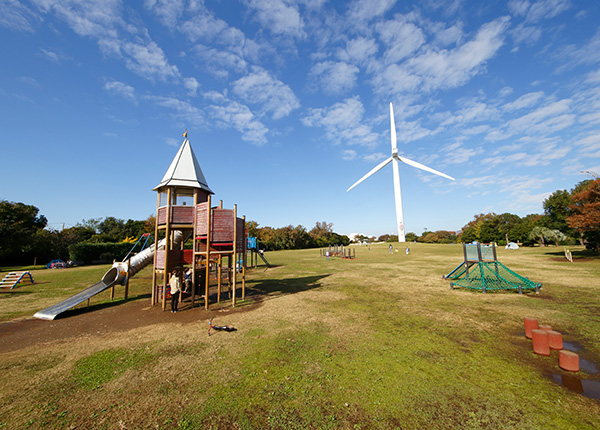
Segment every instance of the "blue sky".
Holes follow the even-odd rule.
[[[303,225],[309,230],[318,221],[332,222],[336,232],[377,235],[396,232],[391,164],[349,192],[347,188],[390,154],[389,102],[394,104],[399,154],[457,178],[452,181],[400,164],[406,232],[459,229],[480,212],[543,213],[542,201],[557,189],[568,189],[589,176],[581,171],[600,172],[600,4],[597,0],[426,1],[226,0],[153,0],[126,2],[115,0],[0,0],[0,143],[2,151],[0,199],[36,205],[54,228],[73,225],[85,219],[111,216],[144,220],[156,210],[156,195],[151,189],[160,182],[181,142],[185,129],[210,187],[227,208],[237,203],[239,213],[263,226]]]

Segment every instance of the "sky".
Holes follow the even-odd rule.
[[[331,223],[338,234],[394,235],[396,224],[391,164],[350,191],[345,190],[391,153],[389,104],[393,102],[400,155],[450,175],[455,182],[401,163],[400,172],[406,232],[458,230],[480,213],[543,214],[543,200],[557,190],[566,189],[600,171],[600,3],[596,0],[422,1],[232,0],[27,0],[0,0],[0,199],[35,205],[48,220],[50,228],[60,229],[94,218],[145,219],[156,212],[156,193],[151,191],[161,180],[181,144],[185,130],[215,199],[264,227],[303,226],[309,231],[317,221]]]

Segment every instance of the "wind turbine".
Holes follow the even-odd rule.
[[[391,162],[393,167],[394,192],[395,200],[398,235],[399,242],[405,242],[405,235],[400,184],[399,165],[399,161],[414,167],[452,180],[456,180],[450,176],[419,163],[398,155],[396,131],[393,106],[390,102],[390,120],[391,136],[392,156],[380,163],[350,187],[346,190],[349,191],[363,181],[384,167]]]

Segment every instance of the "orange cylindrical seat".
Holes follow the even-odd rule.
[[[560,332],[556,331],[548,331],[549,343],[549,345],[550,349],[557,350],[562,350],[563,348],[562,334]]]
[[[577,372],[579,371],[579,355],[571,351],[566,350],[562,349],[564,350],[559,351],[559,364],[560,368],[568,371]]]
[[[528,317],[524,317],[525,333],[527,338],[530,339],[532,338],[532,334],[531,331],[538,328],[538,322],[537,318]]]
[[[539,325],[539,327],[537,327],[541,330],[550,331],[552,330],[552,327],[549,325]]]
[[[549,356],[550,355],[549,342],[548,332],[544,330],[534,329],[532,331],[533,349],[534,353],[540,355]]]

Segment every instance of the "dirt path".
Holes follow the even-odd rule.
[[[35,345],[85,336],[96,336],[101,337],[113,333],[156,324],[174,323],[178,324],[195,323],[204,320],[208,320],[224,311],[231,313],[248,312],[260,307],[262,303],[257,296],[252,303],[240,307],[232,308],[229,301],[225,303],[225,307],[214,303],[208,311],[201,307],[191,307],[189,302],[185,302],[180,305],[180,311],[174,315],[168,310],[163,312],[160,306],[150,307],[150,300],[145,298],[124,302],[117,302],[113,304],[93,306],[89,308],[80,308],[66,312],[59,318],[53,321],[49,321],[31,318],[0,323],[0,351],[7,352],[21,349]]]

